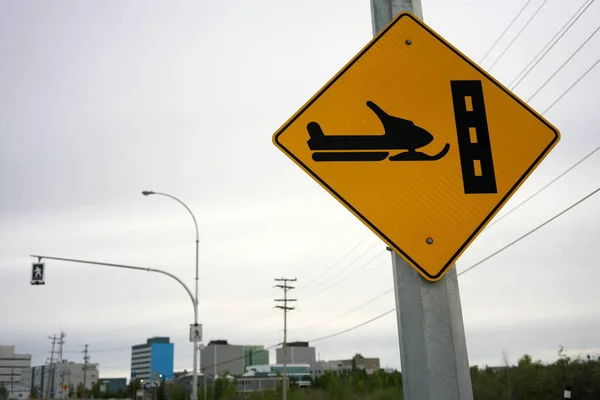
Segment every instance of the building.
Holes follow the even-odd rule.
[[[66,359],[51,365],[36,366],[31,369],[31,388],[36,387],[40,396],[46,396],[47,391],[50,390],[50,396],[56,398],[68,397],[69,393],[73,395],[79,386],[85,384],[86,390],[91,390],[93,385],[98,379],[99,373],[98,368],[98,364],[88,363],[87,364],[70,362]]]
[[[201,358],[200,371],[204,371],[208,374],[214,376],[222,376],[226,374],[234,375],[242,375],[245,371],[246,355],[245,350],[243,345],[231,345],[225,340],[211,340],[201,351]]]
[[[364,370],[367,374],[371,374],[380,369],[380,362],[379,358],[365,358],[360,354],[356,354],[353,358],[345,360],[322,361],[318,361],[312,364],[311,365],[311,373],[313,377],[317,377],[323,375],[326,371],[330,371],[338,373],[349,372],[356,369],[360,370]]]
[[[15,353],[15,346],[0,346],[0,386],[5,386],[8,390],[12,386],[14,392],[15,385],[29,389],[31,384],[31,354],[19,354]]]
[[[246,394],[255,391],[274,390],[281,384],[283,377],[283,364],[276,364],[274,365],[258,365],[247,367],[247,372],[236,380],[238,392]],[[300,387],[307,387],[311,385],[311,366],[308,364],[287,364],[286,368],[290,383]]]
[[[246,367],[257,365],[264,365],[269,363],[269,351],[260,345],[235,345],[229,344],[227,340],[220,339],[218,340],[212,340],[201,350],[200,371],[206,371],[207,374],[213,376],[223,376],[227,374],[234,376],[238,376],[246,373]]]
[[[247,371],[247,367],[257,365],[264,365],[269,364],[269,351],[264,349],[264,346],[252,345],[244,346],[245,361],[244,366]]]
[[[184,388],[186,394],[185,398],[189,399],[192,393],[193,383],[193,373],[185,371],[184,373],[179,372],[175,373],[175,377],[173,382],[178,384]],[[207,389],[212,386],[213,382],[213,377],[208,374],[203,374],[199,372],[198,377],[197,385],[199,394],[203,393],[205,384]],[[234,377],[229,377],[232,379]]]
[[[308,364],[313,365],[316,361],[316,350],[314,347],[310,347],[308,342],[291,342],[287,343],[286,356],[286,363],[291,364]],[[276,364],[283,364],[284,360],[284,354],[283,347],[276,349]]]
[[[356,354],[352,359],[353,367],[356,369],[363,370],[369,375],[380,369],[380,362],[379,358],[365,358],[360,354]]]
[[[104,392],[110,394],[114,394],[120,391],[125,391],[127,388],[127,378],[102,378],[98,380],[100,380],[102,384],[101,388],[101,392]]]
[[[8,400],[12,400],[29,399],[30,397],[30,391],[28,386],[18,385],[12,385],[11,387],[7,388],[8,392]]]
[[[131,365],[131,372],[135,373],[136,379],[149,380],[155,373],[162,374],[165,380],[173,380],[174,356],[174,344],[170,342],[169,337],[153,337],[146,340],[146,343],[132,346]]]

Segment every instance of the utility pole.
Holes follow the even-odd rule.
[[[63,359],[63,344],[65,343],[64,339],[66,336],[67,335],[63,332],[61,332],[58,343],[59,347],[58,354],[58,362],[61,363],[62,363]]]
[[[87,388],[86,384],[87,380],[87,365],[89,360],[88,353],[88,344],[85,344],[85,348],[83,352],[84,354],[83,378],[83,399],[87,398]]]
[[[48,366],[48,376],[46,384],[46,389],[44,393],[44,398],[49,399],[50,397],[50,393],[53,382],[54,374],[54,361],[55,347],[57,340],[56,334],[51,337],[48,338],[52,340],[52,347],[51,354]]]
[[[60,367],[60,373],[61,379],[60,388],[61,398],[64,398],[64,378],[63,351],[63,345],[65,342],[64,338],[67,337],[65,333],[61,331],[59,339],[57,343],[58,345],[58,363]]]
[[[61,380],[60,384],[61,390],[61,399],[64,399],[64,380],[65,374],[61,364],[61,371],[60,376]]]
[[[282,309],[284,313],[284,321],[283,344],[283,385],[282,389],[283,395],[283,400],[287,400],[287,391],[288,387],[287,372],[287,312],[296,308],[294,307],[289,307],[287,303],[298,301],[295,299],[289,299],[287,296],[287,292],[295,287],[286,285],[289,282],[294,282],[298,279],[294,278],[293,279],[287,278],[278,278],[280,279],[275,279],[275,281],[284,283],[275,285],[277,287],[283,289],[284,293],[284,299],[275,299],[276,302],[283,302],[283,305],[276,305],[276,308]]]
[[[67,399],[69,394],[68,392],[70,389],[70,378],[71,372],[68,368],[66,371],[63,369],[62,368],[61,377],[61,382],[62,394],[61,398],[65,398],[65,391],[64,386],[65,386],[64,378],[66,375],[67,379],[67,397],[66,395]]]

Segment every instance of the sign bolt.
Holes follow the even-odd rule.
[[[409,39],[408,38],[405,42],[406,45],[411,45],[412,43],[413,42]]]
[[[433,244],[433,238],[429,237],[426,239],[426,243],[429,245]]]

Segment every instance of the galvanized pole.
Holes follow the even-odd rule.
[[[119,264],[82,260],[36,255],[31,255],[31,257],[35,257],[40,260],[44,258],[54,260],[103,266],[130,269],[142,271],[155,272],[168,276],[175,280],[185,289],[193,304],[194,320],[197,321],[198,311],[198,304],[197,300],[184,282],[174,275],[166,271],[150,268],[134,266]],[[197,385],[192,388],[193,394],[197,397]],[[197,349],[195,346],[194,351],[194,360],[197,360]],[[196,371],[194,382],[197,382],[197,369],[194,370]],[[197,345],[197,341],[195,341],[193,346]]]
[[[144,191],[141,193],[145,196],[152,195],[159,195],[171,198],[181,204],[189,213],[193,220],[195,228],[195,295],[193,300],[194,304],[194,326],[198,327],[198,291],[199,269],[199,231],[197,221],[191,209],[182,201],[176,197],[166,193],[150,191]],[[199,351],[199,342],[194,334],[193,341],[193,378],[191,400],[198,400],[197,388],[198,384],[198,367],[201,363]],[[206,394],[203,399],[206,400]]]
[[[404,398],[408,400],[472,400],[473,396],[457,277],[455,265],[451,267],[444,277],[436,282],[429,282],[422,277],[396,253],[392,251],[392,259],[403,383]],[[371,0],[371,7],[373,34],[378,34],[400,12],[412,12],[416,17],[423,19],[421,0]],[[419,71],[403,71],[407,74],[415,74]]]

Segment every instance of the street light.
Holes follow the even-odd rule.
[[[196,218],[188,206],[176,197],[165,193],[144,190],[142,193],[144,196],[155,195],[160,195],[168,197],[178,202],[188,211],[192,218],[194,223],[196,235],[195,246],[196,255],[195,260],[195,287],[194,310],[194,327],[198,327],[198,290],[199,270],[198,266],[199,252],[199,232]],[[193,353],[193,377],[192,400],[197,400],[198,368],[198,341],[195,334],[192,339],[194,348]]]

